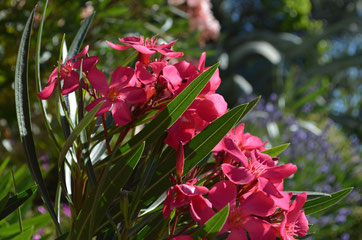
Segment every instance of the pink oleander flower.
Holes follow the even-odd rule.
[[[239,162],[245,167],[237,167],[233,165],[227,163],[223,163],[221,167],[223,172],[229,180],[235,184],[240,185],[251,184],[253,181],[255,186],[253,189],[264,192],[270,196],[274,200],[278,207],[286,210],[289,208],[290,198],[288,194],[284,192],[280,192],[274,184],[273,180],[274,181],[278,182],[288,177],[294,173],[298,169],[294,164],[290,163],[284,165],[276,166],[275,163],[270,156],[266,155],[255,150],[250,153],[249,161],[245,158]]]
[[[98,60],[98,56],[87,57],[81,58],[87,54],[89,48],[88,44],[80,53],[68,60],[65,64],[61,63],[60,67],[60,80],[64,80],[64,83],[62,87],[62,94],[65,95],[70,93],[78,89],[79,81],[79,74],[76,70],[80,71],[80,65],[83,60],[82,69],[83,73],[87,73],[97,64]],[[51,74],[46,85],[42,91],[37,94],[40,99],[48,99],[51,95],[58,84],[58,67],[56,67]]]
[[[201,186],[197,186],[193,185],[198,181],[196,179],[192,179],[183,184],[177,184],[169,189],[166,199],[165,199],[163,211],[164,218],[168,218],[169,217],[171,212],[174,208],[178,208],[189,204],[199,205],[198,200],[199,200],[198,196],[204,195],[208,192],[208,188]]]
[[[137,87],[129,86],[130,83],[134,82],[134,71],[132,68],[119,66],[113,73],[111,78],[110,85],[109,85],[106,77],[101,71],[96,68],[94,68],[89,72],[88,77],[90,83],[98,92],[102,94],[101,98],[96,99],[86,107],[86,110],[89,111],[95,107],[99,102],[104,101],[96,116],[98,116],[106,112],[111,109],[113,118],[117,126],[122,126],[126,124],[132,120],[131,117],[130,104],[134,104],[143,103],[146,101],[146,95],[145,91],[141,88]]]
[[[220,210],[230,203],[230,212],[226,223],[220,232],[221,234],[230,230],[231,231],[227,239],[230,240],[248,239],[245,230],[249,233],[251,239],[275,239],[275,231],[270,223],[264,219],[272,214],[276,211],[276,206],[273,200],[263,192],[256,192],[251,194],[245,198],[243,196],[238,199],[237,196],[237,188],[231,181],[223,180],[214,185],[214,187],[209,191],[208,196],[213,208]],[[195,209],[196,214],[201,213],[206,210]],[[202,215],[198,216],[205,222],[205,219],[202,219]]]
[[[168,135],[165,142],[172,147],[177,148],[177,143],[181,141],[185,143],[189,141],[197,134],[205,128],[208,124],[227,112],[227,103],[221,95],[217,94],[209,94],[211,95],[200,96],[195,99],[193,103],[189,108],[175,123],[168,131]]]
[[[180,88],[176,91],[176,95],[184,90],[188,85],[189,84],[202,73],[210,67],[206,68],[205,69],[206,54],[207,53],[203,52],[200,57],[197,69],[194,65],[185,61],[182,61],[174,65],[178,71],[185,84],[182,84]],[[201,92],[200,95],[213,94],[214,94],[217,89],[220,85],[221,81],[221,79],[219,76],[219,70],[217,69],[205,87]]]
[[[132,47],[141,54],[138,55],[138,60],[144,64],[148,65],[150,58],[150,56],[158,52],[162,55],[168,57],[174,58],[178,58],[183,56],[183,52],[175,52],[170,49],[175,44],[177,40],[170,42],[172,43],[157,45],[157,38],[153,38],[149,39],[149,38],[144,39],[144,36],[136,37],[130,36],[123,38],[119,39],[120,42],[124,44],[124,45],[115,44],[111,42],[107,41],[108,45],[113,48],[117,50],[126,50]]]
[[[180,118],[168,131],[168,136],[165,141],[169,145],[176,149],[178,142],[182,141],[182,142],[186,143],[191,140],[194,136],[205,128],[208,124],[227,112],[227,103],[221,95],[214,93],[219,86],[221,81],[217,69],[208,83],[185,113]],[[183,90],[197,77],[206,70],[205,65],[206,53],[202,53],[199,61],[198,68],[191,64],[185,61],[182,61],[174,65],[178,72],[181,80],[181,83],[178,78],[177,83],[180,83],[180,87],[175,91],[175,96]],[[177,84],[172,83],[174,87]]]
[[[293,202],[288,211],[284,212],[284,218],[280,224],[275,224],[275,228],[279,230],[279,236],[283,240],[295,240],[294,236],[303,237],[306,235],[309,228],[308,225],[308,221],[302,208],[305,202],[307,197],[306,192],[301,194],[297,194],[296,198]]]

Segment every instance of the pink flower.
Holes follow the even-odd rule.
[[[230,204],[230,212],[226,223],[220,233],[223,233],[229,230],[231,231],[227,239],[231,240],[242,239],[248,240],[245,231],[249,233],[251,239],[275,239],[275,232],[270,223],[263,219],[275,213],[276,206],[273,200],[263,192],[257,192],[253,193],[246,198],[240,197],[242,198],[237,199],[237,188],[231,181],[224,180],[215,184],[213,188],[209,192],[209,199],[215,209],[220,210],[228,204]]]
[[[178,142],[182,141],[182,142],[186,143],[191,140],[194,136],[205,128],[208,124],[227,112],[227,103],[221,95],[217,94],[208,94],[210,95],[201,96],[197,97],[189,108],[175,123],[168,131],[169,134],[165,140],[166,143],[176,149]]]
[[[303,210],[301,210],[305,202],[307,197],[307,193],[301,193],[303,194],[298,194],[289,209],[284,215],[284,218],[282,222],[279,226],[277,224],[277,229],[281,230],[280,231],[280,236],[282,240],[290,240],[295,239],[294,236],[303,237],[306,235],[309,228],[308,225],[308,221]]]
[[[274,180],[276,181],[281,180],[288,177],[294,173],[297,169],[296,165],[289,163],[284,165],[276,166],[275,163],[270,156],[264,154],[254,150],[251,154],[249,161],[239,161],[243,164],[246,163],[245,167],[237,167],[227,163],[222,164],[221,168],[223,172],[229,180],[235,184],[242,185],[249,184],[256,180],[255,185],[256,190],[262,191],[270,196],[276,202],[277,206],[281,208],[286,210],[289,208],[290,198],[288,194],[279,191],[274,185],[272,181]]]
[[[130,86],[128,85],[134,77],[134,71],[132,68],[120,66],[113,72],[109,87],[107,80],[105,76],[101,71],[94,67],[89,73],[88,78],[91,84],[96,90],[102,94],[101,98],[96,99],[86,107],[86,110],[89,111],[95,107],[100,101],[105,101],[97,113],[96,116],[100,115],[106,112],[110,109],[112,110],[112,115],[116,125],[121,127],[131,121],[131,113],[129,104],[133,104],[142,103],[146,101],[146,95],[145,91],[141,88]]]
[[[78,59],[86,55],[89,48],[88,44],[81,52],[70,59],[64,64],[60,65],[61,69],[60,70],[60,80],[64,80],[64,83],[62,87],[62,94],[65,95],[70,93],[78,89],[79,81],[79,73],[74,70],[80,70],[80,66],[82,61],[83,61],[82,67],[82,71],[85,73],[89,72],[96,64],[98,61],[98,57],[96,56]],[[51,74],[46,85],[42,91],[37,94],[40,99],[48,99],[51,95],[58,84],[58,67],[56,67]],[[79,60],[74,61],[75,59]]]
[[[202,73],[210,67],[206,68],[205,69],[206,54],[207,53],[203,52],[200,57],[197,69],[194,65],[185,61],[182,61],[174,65],[178,71],[185,84],[181,85],[181,87],[177,90],[176,95],[181,92],[185,88],[196,78]],[[221,82],[221,80],[219,76],[219,70],[217,69],[203,90],[201,91],[200,95],[202,96],[208,94],[214,94]]]
[[[170,43],[166,44],[157,45],[157,38],[150,38],[152,39],[146,38],[145,40],[143,36],[138,37],[134,37],[130,36],[131,37],[126,37],[118,40],[125,45],[115,44],[111,42],[107,41],[108,45],[113,48],[117,50],[126,50],[132,47],[133,48],[140,53],[138,56],[139,61],[146,65],[149,63],[150,56],[158,52],[164,56],[174,58],[178,58],[183,56],[183,52],[175,52],[171,50],[172,45],[176,44],[176,40]]]
[[[194,197],[206,194],[209,190],[205,187],[201,186],[197,186],[193,185],[195,184],[197,180],[196,179],[192,179],[184,184],[178,184],[170,188],[167,194],[164,204],[163,212],[164,218],[168,218],[169,217],[171,212],[174,208],[178,208],[189,204],[193,201],[198,201],[199,199]]]

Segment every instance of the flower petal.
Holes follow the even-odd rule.
[[[106,112],[111,108],[112,104],[113,103],[106,98],[102,97],[103,98],[96,99],[87,106],[86,106],[85,110],[89,112],[90,111],[96,106],[100,103],[98,102],[104,101],[105,99],[105,101],[102,105],[98,111],[95,116],[98,116]]]
[[[272,228],[271,224],[264,220],[256,218],[257,217],[248,217],[248,218],[244,225],[245,229],[246,229],[250,236],[250,239],[261,240],[272,239],[276,239],[276,231]]]
[[[184,79],[190,78],[192,76],[196,73],[197,73],[197,69],[194,65],[190,63],[185,61],[180,61],[182,62],[177,63],[174,65],[177,69],[181,77]]]
[[[156,80],[156,78],[149,72],[147,70],[144,65],[144,64],[139,61],[136,64],[136,68],[135,72],[137,77],[142,83],[146,85],[154,83]]]
[[[66,95],[78,89],[79,83],[79,74],[77,72],[73,71],[70,74],[70,76],[68,76],[65,78],[64,79],[64,83],[62,89],[62,95]]]
[[[99,57],[97,56],[90,56],[92,57],[87,57],[82,59],[76,60],[73,65],[73,67],[79,70],[80,70],[80,65],[83,60],[82,68],[82,71],[85,72],[89,71],[90,70],[96,65],[99,60]]]
[[[70,59],[67,61],[71,61],[71,60],[79,58],[87,54],[89,49],[89,45],[86,45],[84,49],[80,52]]]
[[[157,53],[156,52],[156,50],[150,49],[145,46],[141,45],[132,45],[133,48],[137,51],[143,54],[149,55]]]
[[[255,176],[247,169],[243,167],[237,167],[230,164],[224,163],[221,167],[223,172],[232,183],[240,185],[244,185],[249,183],[253,181],[255,178]]]
[[[213,210],[212,209],[212,205],[209,200],[201,196],[194,196],[196,197],[192,197],[190,205],[190,213],[193,219],[198,222],[202,225],[215,214]]]
[[[112,115],[115,122],[116,126],[123,126],[132,120],[131,115],[131,113],[129,107],[127,103],[123,101],[119,101],[114,103],[113,102]]]
[[[214,121],[217,118],[226,113],[227,109],[227,104],[225,100],[222,95],[216,94],[209,94],[211,95],[207,95],[200,101],[196,110],[198,115],[204,120],[210,122]]]
[[[175,66],[169,65],[165,67],[164,66],[162,75],[165,80],[172,85],[174,89],[179,85],[181,84],[182,80],[182,79],[179,74],[179,73]]]
[[[112,43],[113,42],[106,41],[108,45],[114,49],[122,51],[122,50],[126,50],[132,47],[130,46],[128,46],[116,44]]]
[[[206,58],[206,52],[203,52],[200,56],[198,67],[198,69],[200,72],[201,73],[204,71]]]
[[[110,87],[118,88],[119,89],[127,85],[134,75],[134,71],[132,68],[128,67],[119,66],[112,74],[110,83]]]
[[[41,99],[48,99],[50,97],[58,83],[56,79],[53,79],[53,81],[49,82],[43,89],[42,91],[38,93],[38,97]]]
[[[244,210],[243,211],[243,215],[247,216],[248,215],[254,215],[262,217],[266,217],[269,216],[275,212],[276,206],[273,199],[264,193],[260,191],[259,191],[250,195],[250,196],[240,203],[239,207]]]
[[[248,240],[247,236],[243,229],[241,228],[232,228],[231,231],[226,240]]]
[[[128,87],[121,89],[119,92],[122,96],[125,101],[131,104],[142,103],[146,102],[146,94],[144,90],[145,89],[134,87]]]
[[[96,89],[98,91],[105,96],[107,95],[109,89],[108,82],[106,77],[100,70],[95,67],[94,66],[87,76],[90,83],[91,83],[92,87]]]
[[[288,177],[295,173],[297,170],[297,166],[291,163],[288,163],[288,164],[272,167],[268,168],[268,169],[264,174],[263,172],[262,176],[269,179],[275,179],[275,180],[287,178]]]
[[[226,180],[222,180],[222,181],[216,183],[213,187],[209,192],[209,198],[212,203],[214,208],[220,210],[224,207],[229,203],[232,205],[236,204],[235,203],[235,199],[237,194],[237,190],[235,185],[231,182]]]

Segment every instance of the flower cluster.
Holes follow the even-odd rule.
[[[217,69],[207,84],[190,106],[182,115],[167,131],[165,143],[178,151],[176,166],[176,177],[170,175],[172,186],[168,191],[163,210],[163,214],[166,219],[175,211],[174,225],[176,226],[178,217],[188,215],[201,226],[226,205],[230,206],[229,216],[220,234],[229,233],[228,239],[270,239],[291,239],[295,236],[305,236],[308,229],[308,223],[302,207],[306,199],[306,193],[298,194],[293,202],[291,193],[283,192],[283,180],[296,172],[297,168],[293,163],[278,166],[278,158],[273,158],[264,153],[266,142],[262,142],[260,138],[244,132],[244,123],[232,129],[212,151],[216,162],[210,171],[200,173],[198,166],[184,174],[184,159],[183,146],[213,121],[227,112],[227,104],[223,97],[215,92],[222,82]],[[105,114],[110,111],[116,126],[123,127],[125,135],[120,134],[120,142],[130,129],[138,125],[144,116],[155,116],[171,100],[177,96],[194,80],[208,68],[205,66],[206,54],[202,53],[197,66],[185,61],[174,60],[183,56],[183,52],[176,52],[171,49],[176,41],[166,44],[159,44],[156,38],[146,38],[142,37],[127,37],[119,39],[120,44],[106,41],[111,48],[121,51],[133,48],[138,52],[138,58],[133,67],[119,66],[111,73],[110,81],[97,65],[98,57],[88,56],[88,46],[75,56],[53,70],[46,87],[37,95],[42,99],[49,98],[60,81],[63,94],[68,94],[81,87],[88,93],[90,102],[85,109],[89,111],[101,104],[96,116],[102,116],[105,122]],[[190,226],[177,234],[172,230],[170,235],[176,239],[189,239],[188,235],[183,235]]]
[[[164,217],[168,218],[172,210],[176,210],[176,216],[190,214],[194,221],[202,225],[218,211],[230,204],[230,211],[227,221],[219,234],[231,231],[227,239],[248,239],[247,234],[253,239],[273,239],[277,237],[283,239],[294,239],[294,236],[302,237],[306,235],[308,228],[308,222],[302,208],[307,196],[305,193],[297,194],[296,199],[291,201],[292,193],[283,192],[283,180],[296,172],[297,168],[294,164],[277,165],[278,159],[262,153],[265,144],[259,138],[248,133],[244,133],[244,123],[230,132],[213,150],[216,163],[213,171],[203,177],[202,181],[194,177],[195,173],[189,174],[182,178],[182,171],[183,152],[182,145],[179,145],[177,163],[177,179],[171,176],[172,187],[168,191],[163,210]],[[211,189],[206,188],[210,185]]]

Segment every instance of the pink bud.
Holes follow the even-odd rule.
[[[176,163],[176,170],[177,178],[180,180],[183,174],[184,166],[184,152],[182,142],[179,142],[178,151],[178,153]]]

